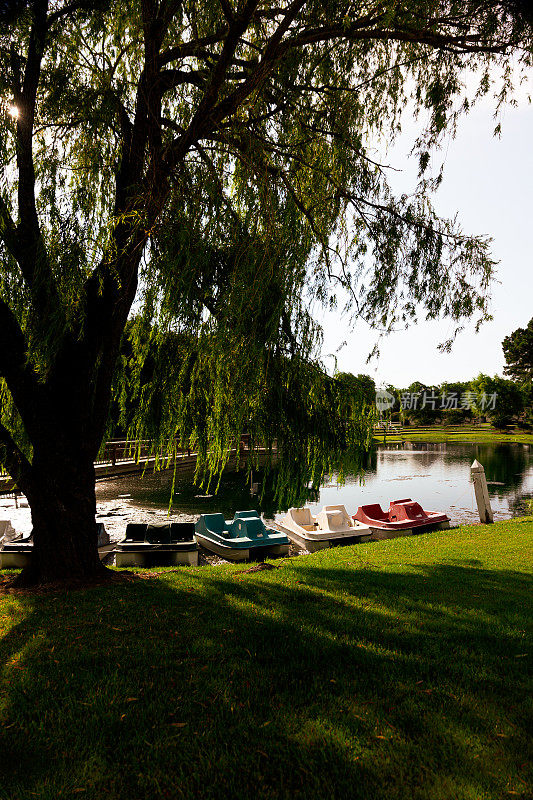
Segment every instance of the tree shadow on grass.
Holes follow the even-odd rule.
[[[531,585],[526,574],[454,565],[424,566],[407,573],[390,573],[344,566],[328,567],[307,560],[249,575],[240,570],[185,570],[132,584],[47,597],[7,599],[2,602],[9,629],[0,642],[0,659],[3,666],[0,713],[4,725],[0,745],[0,797],[229,798],[426,798],[433,800],[526,797],[527,702],[528,696],[524,637]]]

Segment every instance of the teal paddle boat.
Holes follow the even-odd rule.
[[[266,527],[256,510],[235,512],[234,520],[226,521],[221,513],[203,514],[195,525],[195,537],[198,543],[207,549],[226,559],[234,561],[240,561],[264,555],[283,555],[289,553],[289,540],[286,534]]]

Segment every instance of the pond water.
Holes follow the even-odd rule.
[[[453,524],[478,521],[470,473],[470,465],[476,457],[485,467],[495,519],[504,519],[528,513],[527,501],[533,499],[533,451],[529,445],[509,444],[404,444],[400,446],[381,446],[373,452],[362,483],[354,476],[347,475],[344,485],[339,485],[333,475],[321,489],[318,498],[308,503],[313,511],[318,510],[325,504],[344,504],[349,513],[354,513],[359,505],[378,501],[387,509],[390,500],[410,497],[418,501],[426,510],[447,511]],[[153,475],[131,476],[97,483],[97,499],[102,510],[108,512],[113,501],[116,515],[122,523],[147,514],[165,517],[169,504],[172,473],[166,472]],[[260,506],[257,497],[251,498],[248,485],[244,485],[243,473],[229,473],[224,476],[217,494],[205,496],[187,480],[181,480],[177,485],[172,511],[173,515],[183,513],[190,516],[221,510],[228,519],[237,510]],[[279,512],[285,511],[265,504],[262,510],[267,518],[279,518]]]
[[[310,504],[312,511],[325,504],[343,504],[354,514],[358,505],[377,502],[387,509],[390,501],[409,497],[418,501],[426,510],[445,511],[450,517],[452,524],[479,520],[469,468],[476,458],[485,468],[492,508],[496,519],[506,519],[528,513],[527,501],[533,499],[533,454],[529,445],[447,444],[405,444],[400,447],[382,447],[377,450],[362,484],[355,478],[348,476],[343,487],[333,482],[327,484],[321,489],[318,503]]]

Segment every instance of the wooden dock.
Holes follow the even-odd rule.
[[[154,453],[152,443],[147,440],[134,442],[125,440],[111,440],[103,447],[99,458],[95,463],[95,472],[97,481],[123,476],[163,470],[176,470],[176,474],[192,474],[196,468],[197,460],[197,452],[182,448],[176,448],[174,455],[167,457],[164,452]],[[238,447],[231,448],[228,452],[228,466],[235,469],[244,467],[246,459],[250,452],[250,436],[244,435],[241,439]],[[17,489],[16,484],[8,475],[0,476],[0,495],[11,494],[15,493]],[[256,447],[253,451],[260,455],[266,455],[267,451],[264,447]]]

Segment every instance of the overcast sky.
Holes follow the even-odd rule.
[[[433,201],[439,215],[450,217],[457,213],[464,232],[475,234],[489,234],[493,240],[492,254],[498,265],[498,281],[492,289],[492,322],[484,324],[477,335],[469,323],[459,336],[450,354],[441,354],[436,347],[454,330],[448,321],[422,322],[405,332],[393,333],[380,341],[381,356],[366,365],[366,358],[377,340],[377,334],[361,321],[351,331],[346,318],[339,319],[339,313],[328,313],[323,316],[325,335],[323,351],[326,367],[333,368],[333,359],[327,355],[335,352],[345,339],[348,344],[336,353],[339,370],[372,375],[378,385],[389,383],[404,388],[416,379],[430,386],[446,380],[466,380],[482,372],[492,375],[502,373],[504,361],[501,343],[504,337],[518,327],[524,327],[533,316],[533,106],[526,101],[527,86],[518,95],[518,108],[507,107],[501,118],[502,138],[494,138],[494,101],[485,100],[461,121],[456,138],[447,140],[444,180]],[[402,151],[388,155],[388,162],[404,171],[403,184],[414,173]]]

